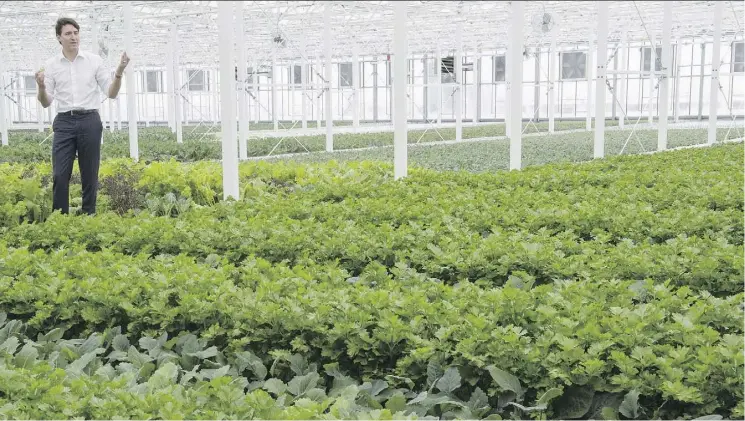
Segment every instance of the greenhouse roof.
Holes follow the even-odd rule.
[[[394,1],[243,1],[243,10],[246,54],[249,60],[267,61],[275,54],[278,61],[292,61],[302,57],[321,58],[324,50],[324,16],[326,5],[331,4],[331,41],[334,58],[348,58],[355,51],[364,56],[390,54],[392,50]],[[0,16],[5,43],[0,46],[5,70],[29,71],[38,68],[44,60],[60,50],[54,35],[54,24],[57,18],[64,16],[75,18],[81,25],[82,48],[104,53],[110,62],[117,59],[124,46],[123,2],[75,1],[5,1],[0,4]],[[177,24],[179,60],[182,65],[212,67],[218,62],[217,1],[134,1],[133,5],[135,50],[130,54],[137,66],[163,67],[169,43],[171,27]],[[510,1],[408,1],[409,54],[432,54],[438,49],[444,55],[456,50],[456,28],[462,24],[463,49],[468,50],[498,51],[507,49],[510,17]],[[543,25],[544,15],[554,26],[561,49],[585,45],[596,32],[597,2],[583,1],[525,1],[524,41],[527,48],[550,45],[551,35],[548,25]],[[612,46],[625,34],[629,42],[638,43],[661,39],[663,8],[663,1],[614,1],[609,4],[609,42]],[[714,25],[714,1],[674,1],[672,40],[710,38]],[[742,39],[745,8],[743,1],[727,1],[722,18],[722,40]],[[98,27],[98,49],[92,46],[93,28]]]

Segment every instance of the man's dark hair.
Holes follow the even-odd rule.
[[[64,18],[59,18],[56,23],[55,29],[56,31],[56,35],[60,37],[62,29],[65,25],[73,25],[79,32],[80,28],[78,24],[74,19],[70,18],[62,17]]]

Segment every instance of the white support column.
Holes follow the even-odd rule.
[[[592,128],[592,96],[593,88],[592,84],[594,67],[593,64],[594,60],[593,59],[595,48],[593,41],[594,35],[592,29],[589,34],[588,49],[586,60],[586,70],[587,88],[586,121],[586,130],[590,131]]]
[[[178,29],[177,21],[173,20],[171,27],[171,46],[173,54],[173,103],[174,119],[177,143],[183,143],[182,116],[181,118],[182,109],[180,72],[179,65],[179,52]]]
[[[212,107],[213,111],[212,116],[213,120],[213,124],[217,124],[220,120],[219,115],[219,105],[220,101],[219,82],[219,67],[210,70],[211,77],[212,81],[212,99],[213,105]]]
[[[654,121],[654,106],[656,98],[655,91],[655,76],[652,72],[656,71],[656,49],[657,41],[654,35],[652,39],[653,43],[650,48],[650,72],[648,76],[649,86],[648,109],[648,121],[651,125]]]
[[[551,43],[549,55],[549,70],[548,103],[549,133],[553,134],[555,131],[555,119],[556,97],[557,81],[558,67],[558,54],[556,44],[558,29],[554,27],[551,34]]]
[[[718,113],[719,79],[721,56],[720,52],[721,46],[722,18],[724,2],[716,2],[714,12],[714,23],[712,59],[711,79],[710,88],[709,112],[708,119],[708,144],[712,144],[716,143],[716,131]]]
[[[0,135],[2,139],[2,146],[9,146],[8,131],[8,124],[6,116],[7,111],[5,95],[6,95],[5,82],[5,72],[7,64],[2,60],[0,60]]]
[[[394,74],[393,81],[393,96],[395,113],[393,117],[394,129],[394,179],[400,179],[407,176],[408,169],[407,109],[406,105],[407,97],[408,50],[407,23],[407,1],[395,2],[393,45]]]
[[[512,132],[511,128],[512,124],[511,115],[511,99],[513,87],[512,82],[512,55],[513,43],[511,42],[508,46],[505,56],[505,109],[504,117],[505,121],[505,135],[509,138]],[[511,28],[507,31],[511,36],[513,29]],[[519,58],[522,62],[522,53]]]
[[[438,127],[442,124],[442,101],[443,97],[442,93],[443,89],[442,84],[442,66],[440,46],[438,41],[435,52],[435,74],[436,80],[434,86],[436,90],[435,94],[436,102],[437,123]]]
[[[677,38],[674,48],[674,53],[673,68],[674,72],[673,73],[674,81],[675,85],[673,95],[673,114],[674,122],[677,123],[679,122],[679,108],[680,86],[681,77],[680,76],[680,53],[682,45],[682,40]]]
[[[626,102],[626,82],[629,76],[625,72],[627,69],[627,56],[628,50],[627,37],[627,33],[623,32],[621,36],[620,52],[619,65],[620,65],[619,69],[622,73],[619,76],[619,80],[617,96],[618,101],[621,105],[621,110],[619,113],[619,128],[624,130],[625,124],[625,113],[628,113]]]
[[[480,71],[479,67],[480,59],[480,52],[478,47],[474,47],[472,63],[473,63],[473,88],[470,97],[471,108],[473,108],[471,125],[473,126],[477,125],[479,120],[478,115],[479,95],[478,97]]]
[[[279,131],[279,98],[277,94],[277,85],[280,85],[278,80],[281,76],[277,70],[277,51],[276,46],[272,52],[272,118],[272,123],[274,123],[274,132]]]
[[[259,90],[258,79],[258,63],[255,59],[252,62],[252,90],[256,98],[256,103],[255,107],[256,111],[254,116],[255,120],[254,119],[255,124],[258,124],[260,120],[260,111],[261,111]]]
[[[324,11],[324,51],[326,68],[325,69],[326,89],[325,93],[326,133],[326,151],[329,152],[333,151],[333,123],[332,100],[331,90],[332,86],[332,52],[331,25],[332,3],[326,1]]]
[[[174,64],[172,48],[166,48],[166,66],[165,73],[166,82],[165,86],[166,94],[166,110],[165,114],[167,123],[172,133],[176,131],[174,119],[174,85],[173,81],[174,77],[174,73],[173,66]]]
[[[113,99],[108,99],[107,101],[108,105],[109,117],[109,130],[112,134],[115,130],[115,116],[114,109],[116,105],[118,108],[118,104],[117,100]],[[54,121],[52,120],[51,119],[51,112],[50,114],[50,121]]]
[[[220,96],[221,100],[222,144],[223,190],[224,201],[230,198],[238,200],[239,196],[238,162],[236,141],[235,94],[235,63],[233,53],[233,32],[234,2],[218,2],[219,54],[220,74],[221,83]]]
[[[606,64],[607,60],[608,18],[608,2],[602,0],[597,2],[598,11],[597,18],[597,72],[596,85],[595,118],[594,158],[600,158],[604,157],[604,142],[605,120],[606,94],[606,77],[607,73]]]
[[[121,101],[121,97],[119,94],[116,99],[117,119],[117,130],[121,131],[122,129],[122,112]]]
[[[307,82],[308,72],[308,67],[309,63],[306,59],[307,55],[306,50],[306,43],[304,37],[301,37],[300,43],[300,47],[302,52],[301,65],[301,81],[302,87],[301,94],[302,122],[302,129],[307,129],[308,111],[308,86]]]
[[[279,73],[277,70],[276,47],[272,50],[271,69],[271,109],[273,125],[273,128],[276,133],[279,129],[279,119],[278,115],[279,111],[278,101],[278,83]]]
[[[137,122],[138,122],[137,99],[137,85],[135,75],[134,67],[131,62],[137,59],[136,52],[134,52],[134,28],[132,2],[125,2],[123,6],[123,13],[125,46],[125,50],[130,59],[131,64],[126,67],[125,72],[127,92],[127,111],[130,149],[130,157],[135,161],[139,161],[138,129]]]
[[[38,125],[38,132],[43,132],[45,127],[44,123],[43,108],[38,100],[36,100],[37,123]],[[103,133],[102,136],[103,138]]]
[[[248,103],[248,96],[245,88],[247,71],[246,42],[244,23],[245,14],[245,10],[241,1],[234,2],[236,6],[237,33],[239,38],[235,44],[237,48],[238,72],[238,100],[239,114],[238,118],[239,122],[239,155],[240,159],[247,159],[247,144],[249,128]]]
[[[355,45],[352,57],[352,79],[353,89],[352,100],[352,104],[353,128],[359,128],[359,106],[360,76],[359,55],[359,49],[357,45]]]
[[[295,105],[295,95],[296,87],[294,75],[294,70],[297,63],[293,60],[289,62],[288,83],[289,87],[288,91],[289,119],[293,124],[296,120]]]
[[[507,57],[507,64],[510,69],[510,76],[511,92],[510,105],[512,110],[510,113],[511,125],[510,148],[510,170],[521,170],[521,162],[522,144],[521,140],[522,124],[522,93],[523,69],[523,48],[524,2],[518,1],[511,2],[510,27],[510,44],[509,57]]]
[[[672,56],[671,45],[672,18],[673,8],[672,2],[667,1],[663,3],[663,21],[661,61],[661,70],[665,73],[662,78],[659,91],[660,95],[658,114],[659,115],[658,142],[657,148],[661,151],[667,149],[667,132],[668,120],[669,96],[670,79],[673,73],[671,60]]]
[[[318,76],[320,74],[323,67],[323,60],[319,58],[315,60],[318,67],[318,70],[315,79],[319,79],[313,84],[320,87],[318,94],[313,89],[313,95],[315,107],[316,117],[316,130],[322,132],[321,122],[322,120],[322,96],[324,92],[323,89],[325,86]]]
[[[463,26],[462,5],[459,4],[456,22],[455,47],[456,49],[454,57],[454,66],[455,92],[453,96],[454,100],[454,110],[456,126],[456,135],[455,140],[457,142],[462,140],[462,132],[463,126],[462,122],[463,116],[464,81],[462,68],[463,48]]]
[[[476,125],[480,122],[481,118],[482,104],[482,88],[481,90],[482,82],[481,83],[482,75],[482,51],[480,47],[477,50],[476,62],[475,63],[474,82],[475,90],[474,99],[474,103],[476,107],[474,114],[474,125]]]

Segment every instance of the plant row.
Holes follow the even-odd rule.
[[[125,254],[183,254],[202,259],[214,253],[237,265],[249,255],[275,262],[335,262],[355,276],[374,260],[390,269],[401,262],[424,274],[451,283],[470,281],[492,286],[504,284],[514,272],[524,272],[539,284],[568,279],[652,279],[725,295],[742,291],[743,261],[743,207],[738,188],[743,182],[737,163],[742,160],[742,148],[736,145],[643,157],[626,157],[579,166],[561,165],[493,175],[414,171],[406,181],[391,180],[388,167],[370,163],[308,167],[295,164],[246,163],[241,167],[243,198],[240,202],[221,202],[219,163],[147,165],[116,162],[101,171],[108,203],[133,204],[135,211],[123,218],[112,212],[86,218],[54,216],[39,224],[21,223],[40,199],[39,177],[43,177],[40,167],[15,167],[3,176],[9,181],[1,188],[4,240],[11,247],[51,250],[76,244],[90,251],[106,249]],[[24,197],[24,189],[37,192]]]
[[[200,262],[185,256],[128,256],[105,250],[93,253],[72,247],[48,253],[3,249],[0,282],[0,308],[13,320],[26,322],[29,337],[60,328],[74,339],[119,326],[129,338],[193,333],[233,358],[248,351],[262,357],[266,367],[272,364],[267,357],[299,353],[319,367],[332,363],[348,376],[361,382],[387,378],[410,384],[410,390],[424,391],[432,387],[432,367],[457,367],[460,378],[470,385],[458,399],[468,401],[476,387],[499,400],[499,395],[485,375],[489,367],[501,367],[522,382],[519,404],[532,407],[551,389],[571,390],[589,397],[612,395],[619,398],[635,391],[645,398],[640,403],[649,417],[682,418],[718,413],[742,417],[743,388],[742,293],[723,298],[649,281],[596,280],[568,281],[536,286],[517,273],[504,288],[486,290],[468,282],[449,286],[400,264],[391,272],[373,262],[357,278],[333,265],[308,261],[293,267],[250,258],[237,267],[214,255]],[[582,417],[589,408],[583,412],[561,418]]]
[[[167,160],[173,158],[181,161],[220,160],[222,147],[219,137],[220,127],[202,126],[183,130],[183,143],[177,143],[176,135],[167,127],[140,128],[138,134],[140,158],[147,161]],[[289,135],[284,138],[266,137],[259,131],[251,132],[247,146],[249,156],[265,156],[269,154],[316,152],[325,151],[325,134],[315,134],[299,136]],[[0,162],[49,162],[51,158],[52,132],[40,132],[10,132],[9,147],[0,148]],[[372,133],[339,133],[334,135],[334,150],[342,150],[393,145],[393,132],[374,132]],[[105,159],[128,157],[130,153],[128,135],[126,131],[104,132],[101,153]],[[454,128],[428,128],[424,130],[409,130],[408,135],[408,144],[431,143],[456,139]],[[469,139],[504,136],[504,124],[463,127],[462,139]],[[585,122],[561,122],[556,125],[557,134],[545,137],[561,136],[560,131],[582,128]],[[541,132],[547,133],[547,123],[540,123],[535,127],[531,124],[524,128],[525,134]],[[642,137],[649,137],[650,131],[638,131]],[[720,129],[722,139],[727,131]],[[676,130],[671,130],[671,136],[675,136]]]

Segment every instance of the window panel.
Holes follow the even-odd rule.
[[[566,52],[561,54],[562,60],[562,79],[581,79],[586,77],[586,53],[581,51],[577,52]]]
[[[343,63],[339,63],[339,87],[351,87],[353,82],[353,77],[352,62],[345,62]]]

